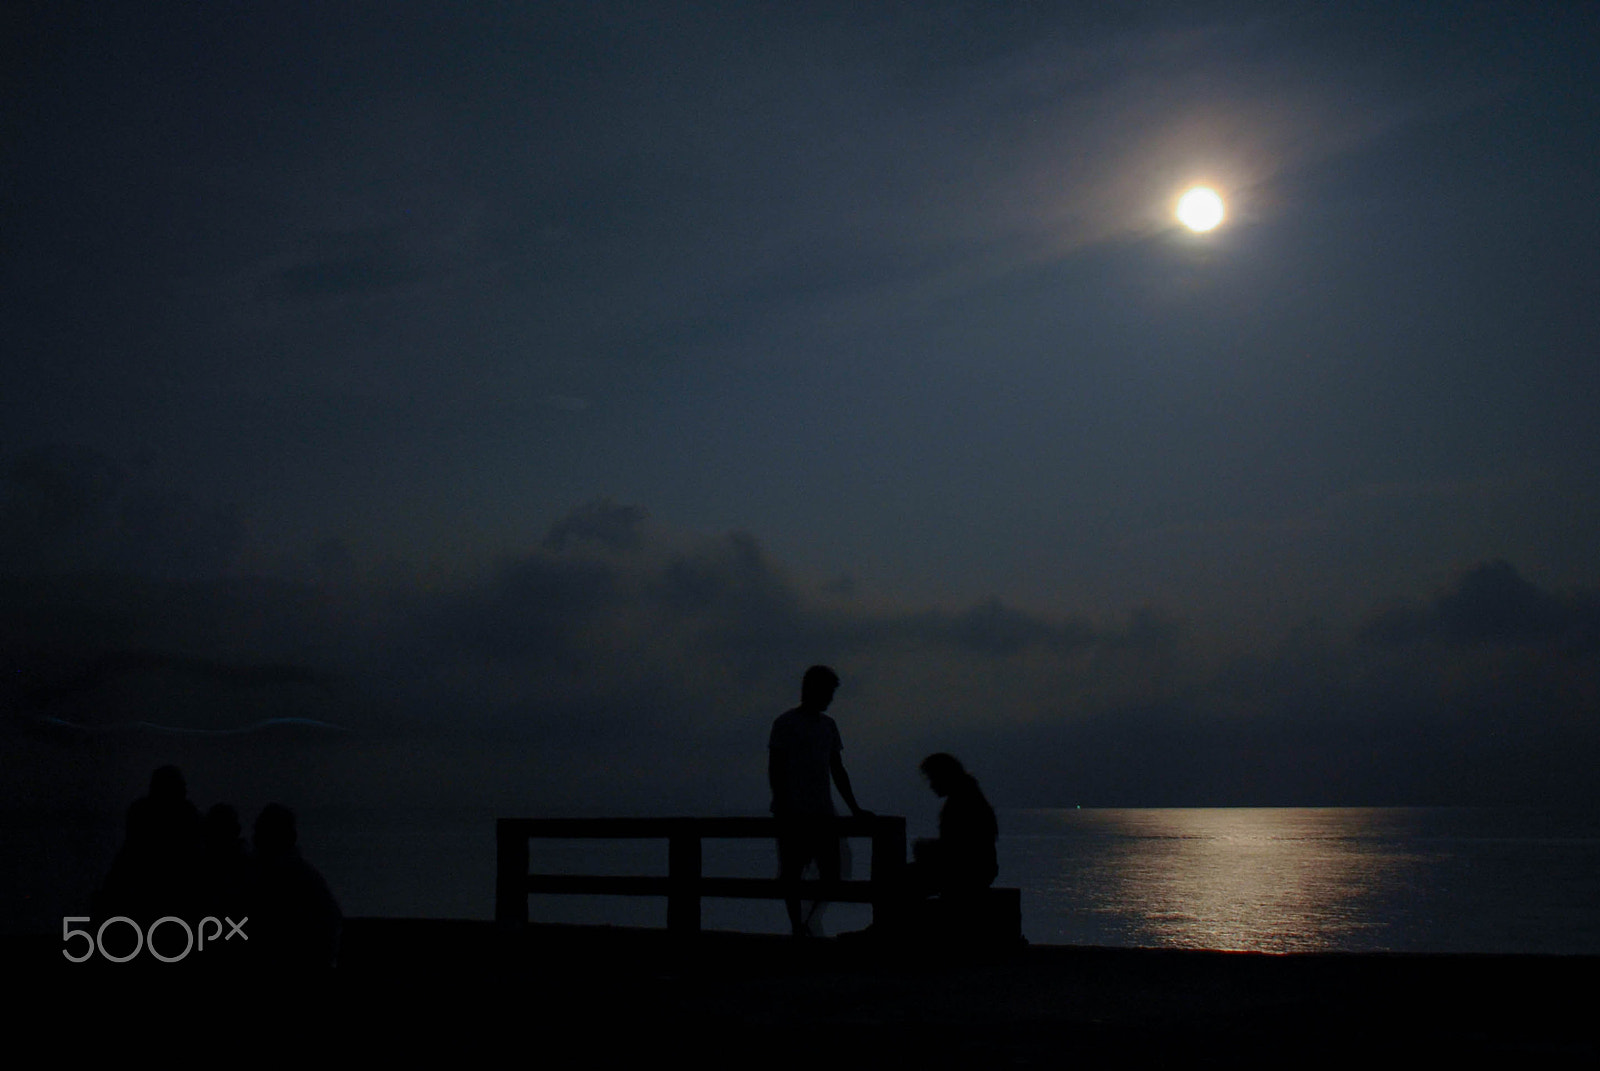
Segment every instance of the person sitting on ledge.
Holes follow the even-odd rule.
[[[937,895],[944,899],[975,896],[990,887],[998,873],[996,846],[998,831],[995,815],[975,780],[954,756],[937,752],[924,759],[920,767],[934,793],[946,800],[940,814],[938,839],[918,839],[913,846],[912,887],[923,895]]]
[[[343,915],[321,874],[299,854],[296,827],[294,813],[281,804],[269,803],[261,811],[255,823],[252,880],[248,905],[254,931],[247,938],[257,964],[267,967],[300,970],[332,967],[336,961]]]

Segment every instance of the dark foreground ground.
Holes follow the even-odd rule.
[[[708,933],[686,942],[659,931],[538,926],[511,932],[483,922],[357,919],[347,921],[340,968],[312,978],[267,977],[247,969],[217,972],[202,962],[67,965],[55,940],[13,940],[6,945],[7,973],[25,989],[12,1008],[20,1025],[66,1042],[63,1052],[90,1045],[187,1053],[282,1047],[328,1057],[413,1062],[441,1047],[456,1057],[560,1066],[690,1060],[697,1066],[1137,1066],[1331,1065],[1392,1055],[1440,1064],[1594,1065],[1600,957],[1346,955],[1289,955],[1033,946],[1004,952],[878,946],[862,940],[795,941],[776,937]]]

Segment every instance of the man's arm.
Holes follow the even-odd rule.
[[[769,748],[768,776],[771,795],[771,802],[768,809],[775,815],[779,813],[779,800],[785,798],[781,782],[782,778],[782,768],[779,762],[776,749]]]
[[[860,807],[854,796],[849,776],[843,764],[840,751],[833,751],[830,756],[830,766],[834,782],[843,798],[853,815],[860,817],[872,817],[872,813]]]

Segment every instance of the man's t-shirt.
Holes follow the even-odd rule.
[[[842,751],[842,743],[835,721],[825,714],[813,714],[796,707],[780,716],[774,722],[769,741],[769,747],[779,775],[778,790],[786,793],[785,798],[772,800],[774,813],[780,816],[832,816],[834,812],[831,789],[831,760],[833,755]]]

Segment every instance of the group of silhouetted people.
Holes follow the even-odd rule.
[[[93,906],[98,919],[125,916],[144,926],[169,915],[192,923],[206,917],[244,920],[243,939],[206,959],[274,966],[325,967],[336,962],[342,917],[322,875],[299,855],[294,814],[279,803],[265,805],[255,821],[253,843],[246,844],[236,809],[220,802],[201,817],[176,766],[155,770],[148,793],[128,809],[125,841]],[[772,813],[780,820],[778,842],[780,881],[796,882],[813,863],[824,882],[839,880],[844,844],[832,825],[834,786],[854,816],[872,817],[857,801],[842,759],[842,743],[836,722],[826,714],[840,683],[834,670],[818,664],[803,675],[800,704],[776,718],[768,741]],[[976,780],[952,754],[929,754],[919,766],[933,792],[943,799],[937,839],[916,840],[906,886],[913,897],[932,898],[959,911],[978,904],[997,876],[997,822]],[[798,937],[816,933],[816,918],[803,915],[798,895],[785,900],[792,930]]]
[[[842,759],[842,741],[835,721],[825,713],[839,687],[839,677],[830,667],[818,665],[807,670],[802,679],[801,703],[775,719],[769,739],[769,781],[772,792],[771,812],[781,821],[778,842],[780,881],[796,882],[812,863],[823,881],[840,879],[843,842],[830,827],[834,812],[831,786],[836,788],[854,817],[870,817],[873,813],[859,806]],[[924,759],[920,768],[933,792],[945,800],[940,814],[938,838],[917,840],[907,885],[917,897],[935,897],[958,912],[972,910],[998,875],[996,819],[975,778],[949,753],[935,753]],[[814,919],[803,914],[798,896],[785,900],[793,934],[800,937],[814,933]]]
[[[149,792],[128,808],[125,840],[92,907],[97,920],[123,915],[144,926],[169,915],[194,925],[205,917],[247,921],[203,954],[204,962],[271,967],[317,967],[336,962],[342,914],[323,877],[298,853],[295,815],[281,804],[269,803],[257,814],[252,844],[245,841],[236,809],[227,803],[214,804],[203,817],[189,799],[181,771],[165,765],[153,772]]]

